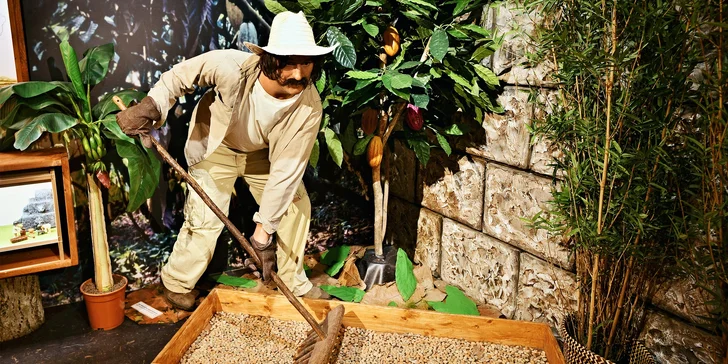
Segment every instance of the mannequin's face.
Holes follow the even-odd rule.
[[[293,96],[301,92],[309,85],[311,74],[313,70],[314,64],[313,58],[304,56],[291,56],[286,58],[286,63],[280,70],[280,76],[277,82],[285,93],[291,96]]]

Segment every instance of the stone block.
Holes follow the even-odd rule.
[[[449,158],[442,151],[433,151],[430,162],[427,168],[421,166],[418,175],[418,192],[421,205],[429,209],[479,230],[482,224],[483,204],[477,198],[482,198],[485,172],[485,161],[475,157],[452,154]]]
[[[414,259],[415,263],[422,264],[427,264],[430,268],[434,276],[440,276],[439,270],[441,251],[441,246],[442,226],[443,220],[442,216],[423,207],[420,211],[417,227],[417,240],[415,250]]]
[[[496,307],[507,317],[512,317],[515,309],[515,300],[517,287],[519,259],[519,251],[495,239],[449,219],[444,219],[443,224],[441,268],[441,276],[444,281],[459,287],[469,296],[480,303],[487,303]]]
[[[490,113],[485,116],[482,125],[484,132],[481,137],[477,132],[467,140],[463,140],[460,144],[466,144],[465,149],[468,153],[524,169],[528,168],[530,153],[530,133],[528,129],[533,115],[533,106],[529,101],[530,90],[526,88],[506,87],[502,94],[498,96],[498,102],[506,109],[503,114]],[[478,136],[482,139],[477,140]]]
[[[539,136],[533,144],[532,148],[529,168],[535,172],[560,178],[564,176],[563,169],[556,172],[554,164],[558,161],[563,159],[563,154],[561,150],[557,148],[546,138]],[[556,98],[558,94],[556,91],[548,90],[540,90],[534,108],[533,120],[542,120],[548,116],[557,102]]]
[[[529,59],[529,55],[536,54],[539,26],[545,21],[538,10],[529,11],[522,5],[515,1],[506,1],[496,3],[488,10],[485,25],[492,31],[494,35],[503,37],[503,42],[500,48],[491,56],[484,59],[484,64],[492,69],[499,77],[502,82],[513,85],[524,85],[541,86],[554,84],[551,74],[556,70],[551,60],[537,60]]]
[[[519,320],[542,322],[557,326],[567,314],[576,310],[578,305],[578,285],[574,274],[550,264],[527,253],[520,253],[520,267],[518,293],[516,300],[517,304],[515,318]]]
[[[685,277],[684,279],[670,280],[660,285],[652,298],[652,303],[656,306],[668,312],[695,323],[703,324],[707,323],[706,320],[701,318],[710,316],[705,302],[710,299],[709,293],[702,289],[696,286],[694,280]]]
[[[414,204],[416,196],[415,185],[416,187],[416,179],[417,161],[414,152],[401,142],[395,139],[393,150],[389,153],[390,173],[390,193]]]
[[[720,349],[720,338],[684,322],[670,317],[660,311],[650,311],[647,316],[644,328],[639,338],[644,341],[646,346],[657,358],[661,363],[682,364],[704,363],[708,364],[719,363]]]
[[[569,256],[569,252],[561,243],[559,237],[550,235],[546,230],[530,228],[523,218],[529,219],[542,211],[547,214],[547,202],[551,199],[552,179],[498,165],[493,163],[489,163],[486,170],[485,206],[483,231],[494,237],[531,253],[546,260],[556,263],[568,270],[572,269],[573,259]]]
[[[390,244],[403,249],[407,252],[411,258],[414,254],[417,238],[418,224],[420,208],[406,201],[390,195],[387,212],[387,228],[385,234],[385,244]]]

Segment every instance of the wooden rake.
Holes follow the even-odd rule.
[[[331,310],[320,325],[315,319],[298,300],[276,273],[272,272],[271,277],[281,292],[310,325],[312,329],[297,350],[294,360],[295,364],[325,364],[329,362],[330,357],[333,353],[337,338],[342,325],[343,316],[345,310],[343,306],[337,306]],[[201,198],[206,204],[224,224],[229,231],[248,253],[258,267],[262,267],[261,261],[249,242],[199,185],[176,161],[155,138],[149,136],[149,139],[163,159],[177,171],[187,183]],[[121,110],[125,110],[126,106],[118,96],[114,96],[112,100]]]

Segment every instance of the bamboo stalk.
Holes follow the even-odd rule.
[[[375,254],[378,256],[383,256],[382,237],[382,233],[381,229],[382,225],[382,217],[383,197],[380,172],[380,166],[372,167],[372,187],[374,195],[374,204],[375,206],[374,211],[375,215],[374,228],[374,236]]]
[[[86,172],[86,177],[88,185],[88,202],[89,206],[93,256],[94,258],[94,269],[95,273],[94,282],[99,292],[108,292],[114,285],[111,268],[103,207],[102,196],[98,181],[92,174]]]

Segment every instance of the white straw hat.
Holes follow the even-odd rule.
[[[248,42],[244,42],[245,46],[253,52],[259,55],[265,52],[276,55],[287,56],[295,55],[306,56],[317,56],[327,54],[334,50],[336,46],[325,47],[319,46],[315,43],[313,31],[307,20],[302,12],[294,13],[287,11],[276,14],[271,27],[268,44],[265,48]]]

